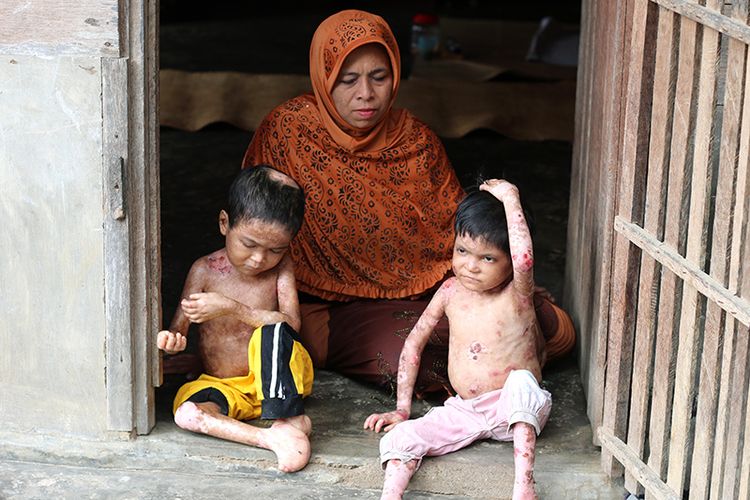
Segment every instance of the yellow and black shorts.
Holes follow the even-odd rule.
[[[313,367],[309,354],[301,344],[297,332],[286,323],[277,323],[259,327],[254,331],[248,346],[249,375],[222,379],[203,374],[194,381],[189,382],[180,387],[174,400],[173,411],[188,400],[217,402],[225,415],[238,420],[248,420],[257,418],[270,419],[286,418],[304,414],[303,398],[311,393],[313,381]],[[190,399],[197,395],[199,399]]]

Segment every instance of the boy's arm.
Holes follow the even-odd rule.
[[[408,419],[410,415],[413,392],[419,370],[422,352],[434,329],[445,312],[445,304],[446,290],[452,286],[452,279],[444,284],[436,293],[406,339],[400,355],[397,382],[397,409],[391,412],[369,415],[364,424],[364,428],[380,432],[380,430],[388,431],[397,424]]]
[[[298,332],[301,325],[299,306],[293,272],[293,265],[290,257],[286,255],[279,264],[277,268],[277,292],[278,310],[269,310],[250,307],[243,303],[216,292],[193,293],[181,302],[181,307],[188,320],[194,323],[202,323],[223,315],[231,315],[254,329],[263,325],[286,322]]]
[[[295,331],[299,332],[301,327],[301,316],[293,263],[291,258],[288,252],[279,264],[279,273],[277,281],[277,291],[279,311],[284,317],[283,321],[287,322]]]
[[[168,354],[174,354],[183,350],[186,348],[188,330],[190,325],[190,319],[188,318],[180,305],[178,305],[170,325],[169,330],[163,330],[158,333],[157,338],[157,346]],[[183,288],[181,295],[181,303],[184,298],[201,291],[203,287],[203,277],[200,260],[192,265],[185,282]]]
[[[492,179],[486,181],[480,186],[480,190],[488,191],[504,204],[507,222],[509,243],[514,274],[513,279],[513,287],[521,297],[531,300],[534,291],[533,260],[533,246],[530,233],[520,201],[519,193],[516,186],[504,180]]]

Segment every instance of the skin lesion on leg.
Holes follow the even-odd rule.
[[[294,472],[300,470],[308,463],[311,452],[309,437],[312,427],[309,417],[302,415],[278,420],[269,428],[260,428],[224,415],[220,411],[219,406],[212,402],[196,403],[188,401],[182,404],[175,413],[175,423],[182,429],[252,446],[259,447],[273,451],[276,455],[279,469],[284,472]]]
[[[406,462],[396,459],[392,459],[387,462],[385,473],[385,477],[381,500],[398,500],[402,499],[404,493],[412,476],[414,475],[418,464],[417,460],[410,460]]]
[[[529,500],[536,499],[535,484],[533,473],[535,458],[536,432],[532,425],[523,422],[519,422],[513,425],[514,460],[515,468],[515,476],[513,492],[513,500]]]

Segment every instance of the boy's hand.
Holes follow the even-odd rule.
[[[226,314],[227,308],[231,307],[233,302],[222,294],[211,292],[206,293],[197,293],[191,294],[189,298],[181,300],[181,308],[187,318],[194,323],[202,323],[210,320],[222,315]]]
[[[399,409],[385,413],[376,413],[369,416],[364,423],[364,429],[369,429],[379,433],[382,429],[385,433],[389,431],[396,425],[408,419],[408,415],[406,411],[401,409]]]
[[[157,336],[157,345],[159,349],[163,350],[168,354],[173,354],[182,351],[186,348],[187,338],[178,332],[173,332],[166,330],[161,330]]]
[[[518,190],[515,185],[505,180],[499,179],[489,179],[482,184],[479,188],[480,190],[489,192],[502,202],[504,201],[504,197],[510,193],[514,193],[515,197],[518,197]]]

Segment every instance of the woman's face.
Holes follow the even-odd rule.
[[[345,59],[331,93],[332,98],[336,109],[342,118],[352,127],[364,129],[373,127],[382,117],[388,108],[393,90],[390,61],[384,48],[378,44],[367,44],[357,48]]]

